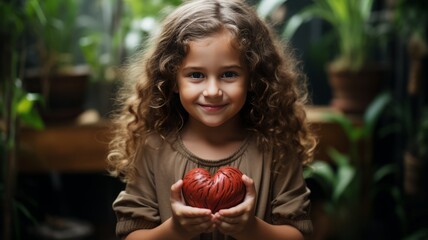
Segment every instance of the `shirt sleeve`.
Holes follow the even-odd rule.
[[[137,154],[137,173],[135,180],[132,182],[128,182],[124,191],[120,192],[113,204],[113,209],[115,212],[117,219],[116,230],[116,234],[119,238],[123,238],[133,231],[140,229],[148,229],[156,227],[160,224],[159,208],[157,198],[153,174],[153,164],[151,164],[151,159],[148,153],[143,154],[141,151]]]
[[[313,230],[312,222],[310,218],[310,198],[309,200],[310,191],[306,186],[302,171],[303,166],[300,162],[294,161],[283,164],[274,165],[272,193],[272,200],[271,204],[272,210],[272,223],[277,225],[284,224],[292,225],[299,230],[305,235],[310,235]]]

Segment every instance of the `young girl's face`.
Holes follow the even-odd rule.
[[[189,114],[189,122],[196,121],[210,127],[217,127],[236,119],[245,102],[246,98],[248,81],[248,70],[241,60],[240,53],[238,49],[234,46],[234,38],[232,34],[225,29],[211,36],[193,41],[189,42],[188,52],[182,63],[177,73],[178,89],[180,100],[184,108]]]

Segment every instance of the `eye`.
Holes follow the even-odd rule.
[[[221,77],[224,78],[233,78],[238,76],[239,75],[235,72],[230,71],[223,73]]]
[[[200,78],[204,78],[204,74],[200,72],[193,72],[189,74],[189,77],[192,78],[198,79]]]

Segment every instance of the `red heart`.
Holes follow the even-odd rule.
[[[183,187],[182,189],[184,198],[187,204],[194,207],[211,209],[213,214],[221,209],[226,209],[234,206],[242,202],[246,193],[246,189],[242,179],[242,172],[236,168],[227,166],[219,169],[213,178],[207,170],[200,168],[196,168],[189,171],[183,178]]]

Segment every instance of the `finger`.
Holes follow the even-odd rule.
[[[228,209],[223,209],[218,212],[223,216],[228,217],[238,217],[246,213],[247,212],[251,212],[254,207],[256,194],[254,182],[252,179],[245,175],[244,176],[243,174],[242,179],[246,188],[246,195],[243,202],[235,206]]]
[[[208,216],[210,217],[192,218],[182,218],[180,219],[180,223],[187,231],[197,233],[208,232],[212,232],[215,228],[215,224],[213,219],[214,217],[212,216]]]
[[[211,210],[209,209],[198,208],[187,206],[183,204],[176,204],[172,203],[176,206],[179,206],[175,208],[175,215],[176,215],[183,218],[191,218],[210,217],[211,215]]]
[[[184,200],[180,202],[173,202],[171,203],[173,208],[173,210],[177,216],[189,218],[196,218],[200,217],[211,216],[212,214],[210,209],[200,208],[188,206],[184,203]]]
[[[210,215],[206,216],[192,217],[184,217],[182,221],[189,225],[199,225],[207,223],[209,224],[213,222],[212,219],[213,217]]]
[[[181,195],[181,191],[183,183],[183,182],[181,179],[179,180],[171,186],[171,191],[170,196],[172,201],[176,201],[183,202],[182,196]]]
[[[224,234],[228,234],[232,233],[232,231],[238,226],[234,224],[230,224],[226,222],[217,220],[215,223],[215,227],[221,232]]]
[[[200,224],[194,225],[192,225],[191,228],[195,230],[197,232],[210,232],[214,231],[215,227],[215,224],[212,222],[205,222]]]
[[[219,213],[215,215],[215,220],[216,218],[217,222],[222,222],[227,223],[232,225],[237,224],[239,224],[241,221],[239,217],[229,217],[223,216]]]
[[[231,218],[234,218],[242,216],[245,212],[245,206],[243,206],[243,203],[240,204],[234,207],[227,209],[223,209],[216,213],[219,216]]]
[[[243,176],[242,174],[242,182],[243,180],[245,187],[246,185],[246,196],[249,196],[254,197],[256,194],[254,182],[251,178],[244,174]]]

